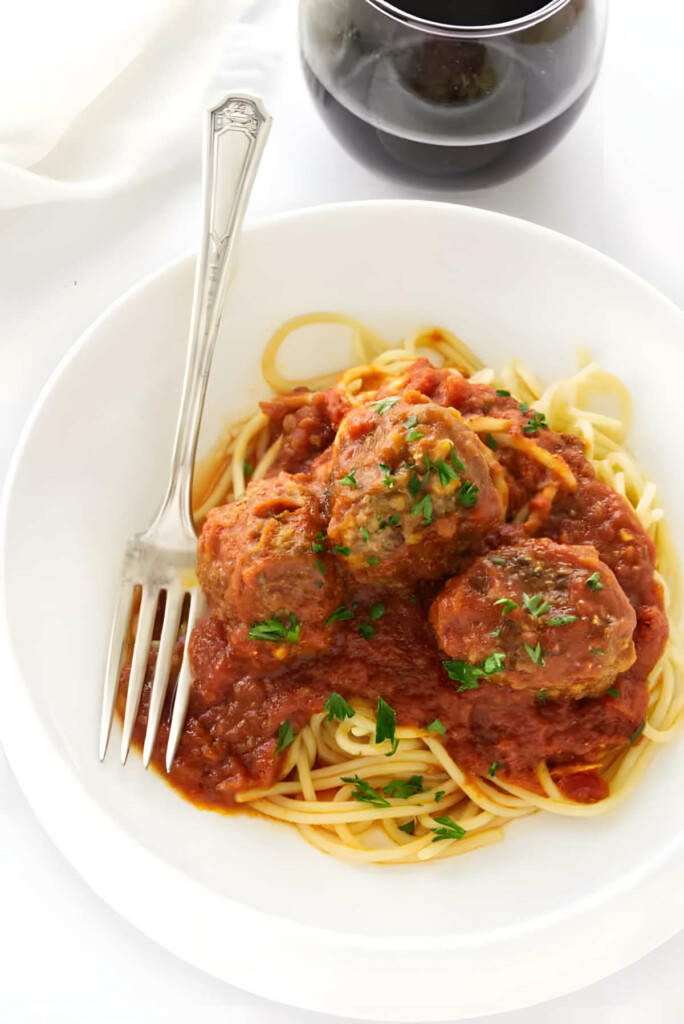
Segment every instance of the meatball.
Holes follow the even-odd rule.
[[[454,571],[461,557],[504,520],[504,502],[493,482],[490,470],[495,458],[453,409],[438,406],[416,393],[410,393],[401,398],[392,397],[352,410],[341,423],[332,460],[329,537],[349,572],[362,582],[407,582],[438,577]]]
[[[197,559],[197,574],[213,615],[225,624],[234,650],[249,656],[271,658],[281,661],[305,653],[323,649],[329,644],[330,630],[325,628],[325,621],[340,602],[342,593],[333,556],[323,551],[325,525],[319,493],[310,485],[306,487],[284,472],[275,477],[250,485],[243,499],[210,511],[199,540]]]
[[[636,658],[633,637],[636,624],[636,614],[610,568],[602,563],[594,547],[561,545],[547,539],[535,539],[499,549],[475,560],[462,575],[449,580],[430,608],[430,619],[439,643],[454,664],[445,666],[453,678],[471,686],[478,676],[469,666],[476,666],[492,682],[519,690],[537,690],[550,698],[563,696],[575,698],[599,696],[612,686],[617,676],[631,666]]]

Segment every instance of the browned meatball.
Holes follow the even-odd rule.
[[[636,621],[635,613],[611,570],[600,560],[594,547],[561,545],[544,538],[500,548],[488,556],[477,558],[462,575],[451,579],[431,605],[430,618],[441,647],[454,662],[445,666],[454,680],[471,687],[483,673],[495,683],[517,689],[532,689],[550,697],[569,696],[575,698],[602,695],[635,660],[633,637]]]
[[[329,644],[330,632],[323,624],[341,600],[341,588],[333,557],[323,551],[317,537],[326,531],[319,495],[310,485],[305,487],[284,472],[276,477],[250,485],[241,500],[210,511],[199,540],[197,559],[197,574],[212,613],[227,625],[232,646],[240,653],[281,660],[324,648]]]
[[[401,399],[391,398],[352,410],[340,425],[331,469],[331,517],[327,535],[350,572],[361,581],[389,583],[435,578],[454,570],[464,551],[469,550],[504,519],[504,503],[489,474],[493,456],[453,409],[440,407],[414,392]]]

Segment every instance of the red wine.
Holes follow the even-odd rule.
[[[482,27],[509,23],[525,17],[538,11],[549,5],[550,0],[388,0],[392,7],[425,21],[446,25],[467,27],[472,26]]]
[[[553,149],[578,117],[591,92],[591,86],[569,107],[556,117],[540,127],[505,140],[473,145],[461,144],[447,145],[407,138],[385,131],[354,113],[332,96],[303,60],[304,73],[312,95],[325,122],[332,133],[355,158],[370,168],[409,185],[447,189],[474,189],[492,186],[508,180],[532,166]]]
[[[560,140],[580,113],[592,89],[601,58],[605,25],[605,0],[569,0],[562,5],[534,0],[392,0],[393,14],[371,0],[300,0],[301,48],[304,72],[312,95],[330,130],[355,157],[370,167],[407,183],[433,187],[473,189],[502,182],[534,164]],[[515,25],[495,34],[473,31],[429,31],[426,19],[462,25],[476,21]],[[538,11],[547,11],[543,18],[520,23],[519,19]],[[420,14],[421,24],[409,19]],[[408,16],[402,22],[399,9]]]

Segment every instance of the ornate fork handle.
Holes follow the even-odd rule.
[[[191,511],[191,482],[199,429],[208,378],[226,292],[229,285],[233,254],[262,153],[271,126],[271,119],[259,98],[242,93],[229,95],[221,104],[207,111],[205,126],[203,185],[204,209],[202,235],[197,259],[189,343],[181,402],[172,458],[170,479],[165,499],[143,539],[162,547],[182,549],[195,544],[196,538]]]

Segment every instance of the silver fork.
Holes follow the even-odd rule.
[[[158,512],[147,530],[128,539],[123,565],[122,578],[111,634],[106,665],[99,749],[101,761],[106,754],[113,721],[124,651],[136,588],[141,588],[141,602],[131,665],[122,734],[121,761],[126,762],[140,703],[160,596],[165,595],[163,620],[153,679],[142,763],[148,767],[159,728],[184,602],[190,595],[186,638],[203,609],[203,596],[194,576],[197,539],[191,512],[191,486],[196,446],[207,383],[224,300],[230,281],[232,257],[272,120],[259,98],[245,93],[232,94],[206,113],[204,151],[202,233],[196,268],[193,303],[184,381],[167,492]],[[165,767],[169,772],[184,728],[191,681],[186,642],[174,697]]]

